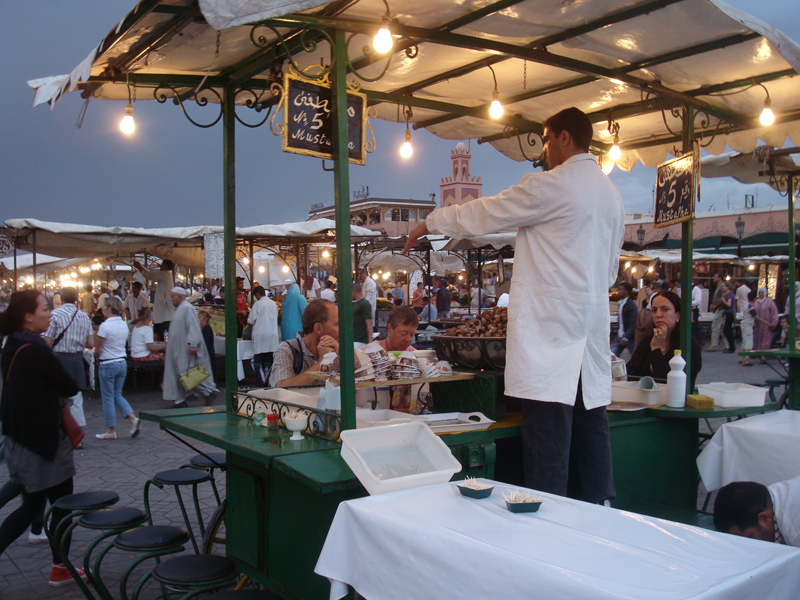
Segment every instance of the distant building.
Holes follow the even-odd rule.
[[[440,179],[440,195],[442,207],[456,204],[460,205],[482,196],[482,177],[472,177],[470,169],[471,154],[463,142],[459,142],[451,153],[452,169],[452,176]]]
[[[435,194],[431,194],[431,198],[426,200],[359,197],[364,194],[356,192],[351,200],[350,205],[351,224],[377,230],[383,230],[387,236],[395,237],[406,235],[421,221],[425,219],[429,213],[437,208]],[[335,219],[335,206],[322,206],[311,209],[308,214],[308,220],[323,218]]]

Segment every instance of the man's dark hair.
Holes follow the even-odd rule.
[[[334,284],[332,281],[328,280],[327,279],[325,286],[326,284],[326,288],[331,289],[333,288]]]
[[[160,269],[165,270],[170,270],[170,271],[174,269],[174,262],[168,259],[162,260]]]
[[[398,298],[394,300],[395,307],[396,306],[403,306],[403,300],[399,298]]]
[[[265,289],[261,286],[256,286],[253,290],[253,295],[257,297],[266,295]]]
[[[591,122],[585,113],[574,107],[570,107],[559,112],[544,121],[543,126],[558,135],[564,131],[568,132],[576,146],[587,153],[593,136],[593,130]]]
[[[747,298],[749,302],[755,302],[755,301],[757,297],[757,290],[752,290],[748,293]]]
[[[324,325],[330,319],[330,311],[329,307],[336,307],[333,303],[324,299],[315,299],[308,303],[303,312],[301,320],[303,331],[303,335],[310,335],[313,331],[314,325],[318,323]]]
[[[143,286],[141,282],[139,281],[135,281],[131,283],[132,287],[133,288],[137,288],[140,290],[141,290]]]
[[[619,284],[619,288],[624,289],[630,294],[631,293],[633,288],[632,287],[630,283],[626,282],[622,282]]]
[[[78,292],[76,288],[72,287],[65,287],[61,289],[61,298],[63,304],[74,304],[78,299]]]
[[[643,280],[643,287],[651,287],[652,285],[652,281],[650,277],[644,277]]]
[[[719,278],[724,280],[724,274],[723,276],[722,272],[717,272],[713,275]]]
[[[718,491],[714,507],[714,526],[717,531],[728,533],[733,525],[742,531],[751,527],[758,527],[758,515],[772,505],[771,497],[766,486],[752,481],[745,482],[733,482],[723,487]]]
[[[413,308],[401,304],[401,305],[396,306],[389,312],[387,324],[395,328],[399,326],[405,326],[410,325],[416,327],[419,322],[419,316]]]

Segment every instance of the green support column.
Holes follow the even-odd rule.
[[[794,174],[790,174],[787,178],[788,208],[788,288],[790,324],[796,324],[796,309],[794,300],[796,275],[795,267],[796,263],[795,232],[795,199]],[[794,326],[789,326],[789,350],[793,352],[795,348],[796,332]]]
[[[338,288],[339,332],[341,376],[342,430],[356,428],[355,409],[355,388],[354,373],[352,291],[350,245],[349,167],[346,74],[346,52],[345,31],[335,30],[334,37],[332,83],[332,131],[334,166],[336,238],[337,244],[336,253]]]
[[[233,85],[229,84],[224,88],[223,103],[223,171],[224,199],[224,284],[226,292],[224,300],[225,316],[225,371],[226,405],[229,410],[233,410],[233,394],[238,388],[237,361],[237,328],[236,305],[236,264],[235,260],[236,244],[235,217],[236,213],[235,204],[235,110]]]
[[[687,394],[693,393],[690,376],[692,355],[691,339],[692,327],[692,309],[691,305],[693,264],[693,219],[682,223],[682,234],[681,247],[682,251],[681,294],[681,310],[682,316],[680,324],[680,341],[683,357],[686,362],[686,377]],[[689,106],[684,106],[683,139],[683,152],[685,153],[693,151],[694,135],[694,109]]]

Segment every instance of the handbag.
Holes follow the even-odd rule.
[[[248,341],[252,340],[253,326],[248,324],[243,328],[242,337],[241,339],[244,341]]]
[[[193,367],[188,368],[186,372],[182,373],[179,378],[182,386],[187,392],[192,390],[209,377],[209,372],[201,365],[197,364]]]
[[[71,414],[69,405],[65,404],[60,407],[60,416],[62,429],[69,439],[74,450],[79,446],[85,435],[85,433]],[[13,356],[6,374],[6,382],[8,382],[13,365],[15,359],[20,350],[32,344],[24,344],[17,349]]]

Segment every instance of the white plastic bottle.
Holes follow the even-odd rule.
[[[682,357],[680,350],[675,350],[673,358],[669,361],[670,371],[667,376],[667,399],[666,406],[675,408],[684,408],[686,400],[686,375],[684,370],[686,363]]]

